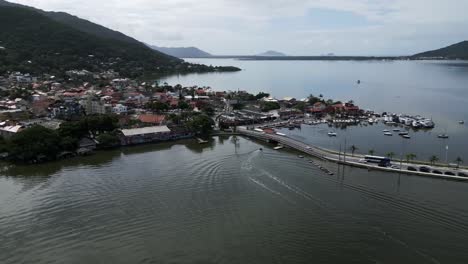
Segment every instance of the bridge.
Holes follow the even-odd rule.
[[[363,160],[365,156],[359,155],[350,156],[345,153],[337,152],[309,145],[305,143],[288,137],[275,134],[269,134],[260,132],[243,127],[237,127],[237,134],[263,141],[271,143],[281,144],[283,146],[291,148],[308,155],[319,159],[345,165],[376,170],[422,176],[439,178],[462,181],[468,181],[468,170],[437,166],[430,166],[400,161],[398,161],[398,165],[395,164],[390,167],[380,167],[378,164],[368,163]],[[420,171],[424,168],[426,171]]]

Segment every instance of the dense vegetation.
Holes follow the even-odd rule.
[[[414,59],[423,58],[434,58],[455,59],[468,59],[468,41],[464,41],[459,43],[443,48],[431,51],[429,51],[417,54],[411,57]]]
[[[112,39],[131,43],[139,43],[138,41],[117,31],[115,31],[99,25],[64,12],[49,12],[38,9],[31,7],[5,1],[0,0],[0,6],[20,7],[29,9],[40,13],[60,23],[65,24],[77,30],[97,36],[101,38]]]
[[[34,126],[26,129],[16,134],[8,140],[0,138],[0,152],[9,152],[9,159],[16,162],[22,162],[27,163],[54,160],[64,151],[76,151],[79,146],[79,142],[81,138],[92,136],[97,139],[101,147],[111,147],[121,144],[117,132],[117,118],[112,115],[102,115],[100,116],[87,116],[78,121],[68,122],[62,123],[60,127],[57,131],[46,128],[42,126]]]
[[[83,69],[94,72],[112,69],[128,77],[136,77],[146,73],[161,74],[240,70],[234,67],[215,67],[203,65],[197,65],[186,63],[179,59],[153,50],[141,43],[121,40],[115,38],[97,36],[77,29],[48,17],[42,13],[30,8],[4,6],[0,6],[0,46],[5,48],[0,50],[0,73],[11,71],[19,71],[37,74],[48,73],[58,76],[63,75],[66,70]]]

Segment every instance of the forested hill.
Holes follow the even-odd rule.
[[[135,40],[120,33],[112,34],[113,31],[92,26],[94,24],[87,24],[94,33],[89,33],[71,26],[67,23],[63,23],[49,17],[42,11],[32,8],[16,5],[0,5],[0,74],[10,71],[18,71],[36,74],[47,73],[60,76],[66,71],[75,69],[79,70],[83,69],[94,72],[112,69],[127,77],[136,77],[146,74],[158,74],[163,75],[177,73],[224,71],[236,71],[241,69],[233,67],[217,67],[189,64],[180,59],[158,52]],[[100,36],[99,30],[109,32]],[[127,39],[119,39],[119,34],[124,35]],[[87,23],[81,23],[81,27]]]
[[[64,12],[49,12],[34,8],[35,7],[26,6],[1,0],[0,1],[0,7],[5,6],[26,8],[40,13],[56,21],[74,28],[83,32],[87,33],[103,38],[115,39],[116,40],[133,43],[138,43],[140,42],[120,32],[112,30],[103,26],[94,23],[84,19],[69,14]]]
[[[15,70],[36,73],[59,73],[72,69],[84,69],[95,71],[111,68],[117,71],[126,73],[131,76],[137,75],[143,71],[156,71],[158,67],[163,70],[168,70],[175,65],[182,63],[179,59],[154,51],[139,43],[132,43],[99,37],[80,31],[51,19],[38,12],[29,9],[18,7],[0,7],[0,46],[4,47],[0,55],[0,71]]]
[[[431,51],[429,51],[417,54],[412,56],[412,58],[417,59],[437,58],[442,59],[468,59],[468,41],[464,41],[459,43],[443,48]]]

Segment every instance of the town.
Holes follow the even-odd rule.
[[[331,125],[342,126],[352,125],[362,121],[371,124],[384,115],[360,109],[353,101],[343,102],[326,99],[322,95],[299,99],[289,97],[277,99],[266,93],[251,94],[245,91],[216,91],[209,87],[183,87],[179,85],[172,86],[166,83],[141,81],[122,77],[119,73],[112,70],[97,73],[84,70],[67,70],[61,79],[50,75],[34,76],[28,73],[12,72],[0,78],[0,152],[2,158],[13,161],[33,163],[81,155],[86,155],[97,149],[190,138],[197,137],[202,142],[214,130],[232,131],[236,126],[276,122],[276,127],[281,126],[297,127],[299,120],[304,123],[306,118],[310,118],[309,124],[316,122],[327,122]],[[393,123],[396,117],[384,113],[386,122]]]

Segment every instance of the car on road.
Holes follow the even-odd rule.
[[[420,172],[429,173],[431,172],[431,168],[423,166],[419,168],[419,170]]]

